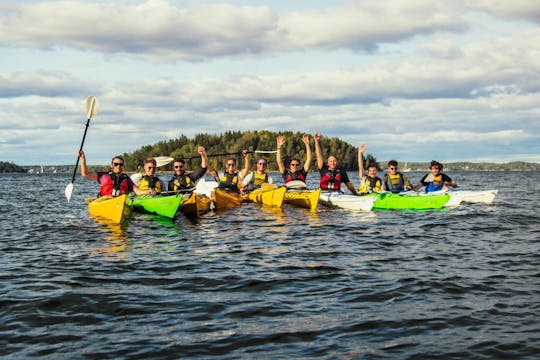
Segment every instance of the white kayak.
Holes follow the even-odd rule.
[[[454,191],[448,191],[448,194],[450,194],[450,200],[446,203],[445,207],[453,207],[458,206],[461,202],[468,203],[477,203],[490,204],[493,202],[498,190],[482,190],[478,191],[466,190],[458,190]]]
[[[344,208],[342,209],[356,210],[371,211],[377,197],[360,196],[345,194],[338,192],[321,192],[319,199],[319,203],[326,206]]]

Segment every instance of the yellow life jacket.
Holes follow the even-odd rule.
[[[263,183],[268,183],[268,175],[267,173],[261,174],[259,174],[255,171],[254,170],[251,182],[256,188],[260,188]]]
[[[147,190],[152,189],[158,194],[162,191],[161,187],[161,183],[159,179],[160,178],[154,177],[150,178],[148,175],[144,175],[139,186],[139,189],[143,190]]]
[[[374,192],[379,193],[381,190],[382,183],[380,178],[379,177],[371,178],[367,176],[364,176],[364,181],[361,182],[358,192],[361,194],[366,194]]]

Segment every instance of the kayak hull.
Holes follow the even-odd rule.
[[[131,215],[132,206],[127,202],[128,196],[124,194],[117,197],[107,196],[103,196],[96,199],[88,199],[89,203],[88,204],[89,213],[94,216],[106,219],[114,223],[120,224]]]
[[[323,205],[330,207],[336,207],[350,210],[354,210],[371,211],[375,202],[376,197],[370,196],[360,196],[344,194],[333,192],[321,192],[319,198],[319,202]]]
[[[455,191],[449,191],[450,199],[446,206],[452,207],[453,206],[458,206],[461,202],[468,203],[475,203],[492,204],[499,190],[482,190],[478,191],[458,190]]]
[[[194,192],[194,193],[184,195],[179,210],[182,213],[187,217],[196,218],[210,210],[211,203],[211,199],[204,195],[201,195]]]
[[[287,189],[284,187],[276,187],[275,185],[265,184],[269,186],[262,187],[261,189],[257,189],[252,191],[248,194],[243,196],[243,199],[248,202],[251,202],[271,206],[278,207],[282,207]]]
[[[156,214],[168,218],[174,218],[182,201],[182,194],[178,194],[170,196],[158,195],[138,195],[132,198],[128,198],[128,204],[132,205],[134,210],[139,212]]]
[[[304,190],[298,191],[290,190],[285,193],[285,200],[284,198],[285,203],[293,205],[299,207],[310,209],[311,211],[315,211],[318,205],[321,192],[320,188],[316,190]]]
[[[243,203],[243,199],[240,194],[234,192],[230,192],[216,188],[213,193],[213,199],[215,209],[218,210],[230,208],[239,206]]]
[[[443,208],[450,199],[450,195],[446,194],[415,193],[405,193],[401,194],[389,193],[379,193],[375,194],[364,195],[370,197],[375,197],[376,199],[372,210],[395,210],[406,209],[417,210],[438,209]]]

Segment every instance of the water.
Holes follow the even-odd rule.
[[[317,213],[285,205],[282,211],[251,204],[205,216],[196,224],[180,216],[173,222],[153,216],[136,214],[125,227],[103,224],[88,216],[84,197],[97,194],[97,183],[77,177],[71,203],[67,203],[62,193],[71,178],[68,174],[0,175],[2,236],[0,240],[0,356],[7,359],[42,357],[54,359],[73,358],[326,358],[536,358],[540,348],[540,232],[538,211],[540,172],[451,172],[464,190],[500,189],[493,205],[469,204],[450,210],[361,213],[321,207]],[[409,173],[410,179],[419,180],[421,173]],[[311,182],[318,180],[318,174],[310,174]]]

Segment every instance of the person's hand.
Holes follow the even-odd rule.
[[[305,143],[303,144],[309,145],[309,141],[310,142],[308,134],[303,134],[302,137],[302,141]]]
[[[363,153],[365,151],[366,147],[365,143],[364,145],[363,143],[359,148],[358,152],[361,153]]]
[[[318,132],[315,132],[313,136],[315,141],[319,142],[318,141],[320,140],[321,136]]]
[[[197,151],[199,151],[197,152],[201,155],[205,154],[205,148],[201,146],[199,146]]]
[[[282,135],[278,135],[276,139],[277,143],[277,149],[279,149],[284,145],[285,141],[284,136]]]
[[[85,154],[83,150],[79,150],[77,155],[78,155],[79,158],[84,159],[85,159]]]
[[[243,157],[247,159],[249,157],[249,153],[248,150],[243,150],[242,153]]]

